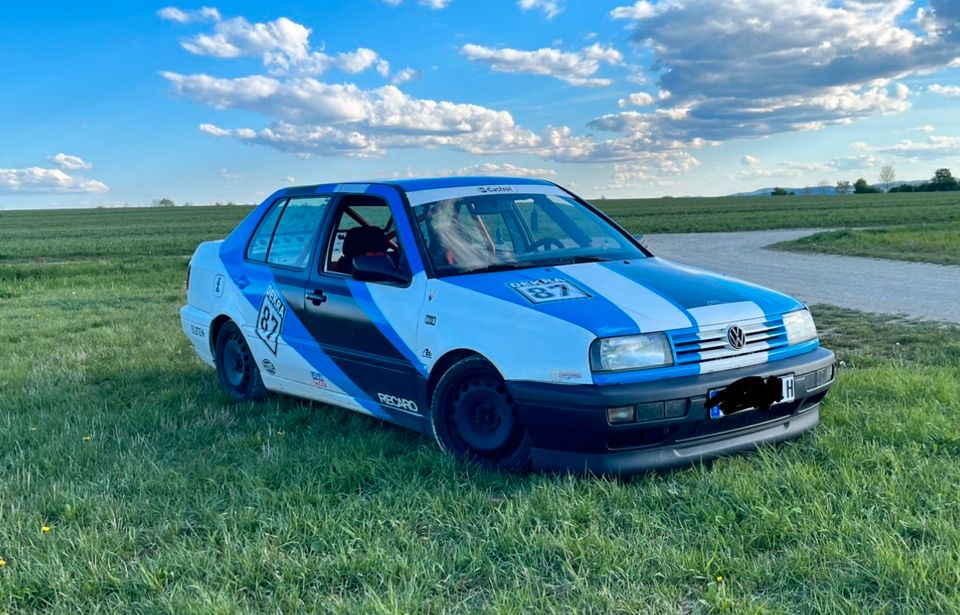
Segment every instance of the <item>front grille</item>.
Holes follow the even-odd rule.
[[[670,338],[674,349],[676,365],[696,364],[727,359],[764,352],[789,345],[782,317],[776,317],[771,319],[756,319],[706,327],[696,330],[670,333]],[[732,349],[727,341],[727,328],[734,324],[739,325],[747,336],[744,346],[740,349]]]

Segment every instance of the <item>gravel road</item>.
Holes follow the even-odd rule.
[[[869,312],[906,315],[911,317],[960,323],[960,267],[821,254],[781,252],[764,249],[768,245],[809,235],[826,229],[800,229],[727,233],[700,233],[647,235],[647,244],[654,254],[671,260],[696,266],[766,286],[797,297],[810,304],[825,303]]]

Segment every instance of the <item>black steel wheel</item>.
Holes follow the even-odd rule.
[[[224,324],[217,335],[215,361],[220,386],[226,395],[235,401],[258,401],[268,394],[261,377],[259,368],[238,326],[232,321]]]
[[[487,467],[503,471],[516,472],[526,470],[529,465],[531,447],[527,433],[502,378],[489,362],[477,355],[464,359],[453,365],[439,381],[432,401],[432,419],[435,436],[443,449],[458,457],[475,461]]]

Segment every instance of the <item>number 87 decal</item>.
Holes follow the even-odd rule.
[[[257,335],[275,356],[278,350],[278,343],[286,310],[285,306],[278,292],[271,286],[267,290],[260,308],[256,329]]]

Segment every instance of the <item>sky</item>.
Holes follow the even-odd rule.
[[[530,175],[554,180],[587,198],[725,195],[766,186],[802,187],[863,177],[876,183],[882,165],[892,165],[899,180],[929,179],[940,166],[960,172],[960,4],[957,0],[654,0],[337,0],[164,4],[138,1],[42,1],[9,3],[0,29],[0,209],[136,205],[167,197],[179,203],[257,202],[284,185],[445,175]]]

